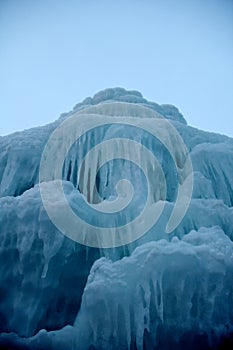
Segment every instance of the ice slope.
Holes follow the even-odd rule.
[[[144,318],[138,312],[138,324],[132,328],[112,328],[104,327],[102,340],[103,321],[98,307],[99,289],[108,301],[114,296],[115,304],[119,303],[124,299],[118,287],[130,280],[138,288],[140,284],[144,291],[150,292],[150,277],[156,269],[157,264],[143,272],[144,280],[136,279],[131,280],[126,267],[132,268],[132,262],[136,263],[138,276],[145,267],[143,259],[158,252],[162,263],[166,260],[168,254],[173,255],[177,266],[181,266],[186,256],[191,265],[184,264],[181,276],[186,284],[192,273],[196,278],[190,288],[200,281],[201,288],[211,288],[212,283],[207,276],[215,276],[220,284],[225,283],[226,288],[214,289],[211,295],[215,300],[211,307],[215,308],[216,322],[206,316],[206,327],[198,329],[193,336],[198,338],[202,331],[208,333],[213,329],[217,335],[221,336],[229,334],[225,327],[233,324],[232,315],[228,314],[222,306],[221,297],[224,301],[227,293],[233,293],[229,281],[233,280],[232,271],[232,248],[233,228],[233,140],[225,136],[204,132],[188,126],[183,117],[175,107],[167,105],[160,106],[147,101],[137,92],[117,88],[105,90],[75,106],[74,110],[61,116],[59,120],[51,124],[0,138],[0,236],[0,332],[14,332],[21,337],[31,337],[41,329],[54,330],[65,328],[61,332],[42,333],[25,341],[9,336],[2,335],[0,344],[5,342],[22,344],[30,349],[40,347],[40,342],[45,342],[42,348],[51,350],[53,341],[55,349],[85,349],[92,345],[87,339],[93,330],[97,336],[91,340],[97,348],[110,349],[110,342],[115,350],[129,342],[129,331],[132,335],[132,348],[140,348],[143,341],[156,346],[158,333],[154,332],[156,321],[144,332]],[[152,230],[132,244],[116,249],[100,250],[85,247],[70,240],[60,233],[50,221],[42,205],[38,184],[38,170],[42,152],[49,137],[55,128],[73,113],[91,106],[94,114],[96,107],[102,106],[102,110],[108,108],[109,101],[128,102],[127,108],[133,113],[137,110],[136,106],[146,106],[158,112],[170,120],[180,133],[191,155],[194,171],[194,187],[193,198],[186,216],[170,237],[164,234],[167,221],[174,205],[173,195],[177,181],[174,175],[174,169],[168,160],[168,154],[156,143],[149,146],[158,149],[158,157],[166,171],[166,177],[170,190],[168,194],[163,215]],[[119,129],[109,128],[88,136],[86,144],[76,144],[68,155],[65,163],[63,176],[65,192],[72,202],[78,195],[76,177],[78,162],[83,152],[91,146],[93,139],[98,142],[118,135]],[[105,198],[111,195],[113,183],[123,169],[106,166],[98,175],[99,190]],[[194,310],[201,303],[208,304],[209,299],[204,300],[199,294],[192,298],[190,289],[185,310],[193,303]],[[187,323],[187,328],[178,329],[178,340],[187,341],[189,322],[197,322],[191,317]],[[125,291],[125,308],[136,306],[132,300],[133,294],[126,287]],[[96,262],[90,274],[91,265],[100,255],[117,262],[112,263],[102,260]],[[164,327],[157,325],[162,333],[169,334],[170,323],[164,323]],[[167,243],[163,241],[153,242],[162,239],[170,239],[175,236],[184,240]],[[167,298],[167,291],[174,288],[174,279],[170,279],[164,293]],[[160,340],[160,348],[167,347],[164,334]],[[105,317],[115,318],[110,307]],[[119,297],[114,295],[113,283],[119,291]],[[115,113],[121,118],[123,113],[117,107]],[[224,307],[232,305],[230,296]],[[192,270],[191,266],[200,266],[200,275],[197,269]],[[86,303],[89,297],[93,298],[91,305]],[[102,273],[106,266],[110,275]],[[133,171],[129,170],[129,174],[135,181]],[[127,311],[118,313],[125,318]],[[168,260],[167,273],[171,273]],[[64,337],[73,345],[68,346]],[[157,272],[163,274],[163,266]],[[135,112],[134,118],[142,117]],[[112,273],[114,276],[109,283],[109,277]],[[61,139],[61,148],[66,141]],[[84,294],[84,289],[89,273],[89,277]],[[195,319],[203,320],[200,314]],[[74,327],[63,328],[75,323]],[[218,263],[222,255],[222,265]],[[189,234],[193,229],[198,232]],[[147,350],[153,347],[147,344]],[[79,315],[82,295],[83,299]],[[137,299],[139,308],[141,302]]]

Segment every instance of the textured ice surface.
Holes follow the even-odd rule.
[[[72,324],[80,307],[82,291],[85,285],[90,268],[95,259],[99,257],[99,253],[93,249],[90,256],[87,248],[85,249],[58,232],[49,219],[42,205],[38,185],[35,188],[27,191],[22,195],[17,197],[5,197],[0,199],[0,217],[1,237],[0,260],[0,323],[1,331],[14,331],[23,336],[35,334],[40,328],[53,329],[61,328],[66,324]]]
[[[154,349],[191,349],[190,342],[194,341],[193,350],[202,344],[204,350],[218,345],[218,339],[230,334],[233,323],[233,303],[232,299],[233,269],[232,241],[233,231],[233,140],[228,137],[198,130],[186,125],[184,118],[174,106],[158,104],[146,101],[139,92],[117,88],[105,90],[75,106],[74,110],[61,116],[56,122],[45,126],[24,131],[0,138],[0,333],[0,347],[8,343],[10,348],[39,349],[95,349],[128,349]],[[60,233],[50,221],[43,207],[38,186],[38,170],[42,152],[49,137],[55,128],[74,112],[92,107],[93,114],[101,103],[103,112],[109,108],[109,101],[129,102],[129,110],[138,119],[136,106],[146,106],[160,113],[171,121],[182,137],[191,155],[194,171],[194,185],[193,198],[182,222],[169,237],[164,231],[174,204],[177,181],[174,167],[166,151],[159,143],[151,143],[148,148],[157,150],[157,156],[163,167],[169,186],[163,214],[155,226],[148,233],[132,244],[115,249],[101,250],[85,247],[70,240]],[[77,190],[77,168],[80,160],[93,141],[99,142],[124,133],[124,128],[109,127],[89,135],[84,142],[74,144],[66,159],[63,171],[64,189],[71,202],[80,194]],[[122,165],[107,164],[98,174],[97,179],[99,191],[104,199],[114,195],[114,184],[123,171]],[[133,169],[128,168],[128,176],[137,181],[137,189],[142,189],[140,176]],[[161,189],[156,189],[154,200],[164,199]],[[122,110],[116,107],[114,113],[122,118]],[[141,135],[133,132],[132,136],[141,141]],[[88,168],[83,182],[87,184]],[[66,141],[61,138],[61,148]],[[86,192],[84,185],[80,192]],[[92,165],[89,170],[96,171]]]
[[[26,340],[12,335],[3,334],[0,339],[0,343],[24,345],[24,349],[39,349],[38,344],[45,349],[119,349],[217,349],[221,340],[233,330],[233,310],[232,306],[233,300],[233,244],[220,228],[214,227],[209,229],[200,229],[199,232],[193,231],[180,240],[174,237],[170,243],[166,240],[160,240],[156,242],[149,242],[135,249],[131,256],[114,262],[104,258],[97,260],[91,269],[83,295],[81,309],[72,327],[66,327],[59,331],[49,333],[42,331],[35,336]]]
[[[57,121],[51,124],[41,127],[26,130],[22,132],[18,132],[8,136],[0,137],[0,196],[14,196],[22,194],[26,190],[33,187],[38,181],[38,170],[42,152],[47,141],[52,132],[61,122],[65,118],[73,114],[70,112],[64,115]],[[221,154],[221,149],[228,148],[225,159],[221,160],[221,168],[228,173],[232,168],[232,161],[233,140],[225,136],[198,130],[180,122],[179,111],[176,116],[174,112],[172,121],[184,140],[188,149],[196,154],[195,146],[200,145],[204,145],[202,157],[205,156],[209,163],[216,157],[215,150],[210,148],[207,153],[206,147],[207,143],[219,146],[219,156],[216,161],[220,160]],[[216,175],[218,180],[219,187],[225,187],[226,178]],[[157,110],[162,115],[166,117],[168,113],[162,109]],[[230,191],[232,193],[232,180],[227,178],[227,185],[229,181]],[[199,170],[199,164],[194,164],[194,169]],[[201,169],[201,173],[205,176],[205,169]],[[90,107],[90,105],[84,104],[83,107]],[[149,102],[144,105],[151,107]],[[114,101],[118,101],[117,96]],[[212,177],[210,181],[215,181]],[[169,110],[173,108],[170,105]],[[65,161],[69,162],[69,158]]]
[[[201,229],[198,233],[193,231],[179,240],[175,238],[170,242],[163,240],[156,242],[150,242],[139,247],[128,257],[114,263],[104,258],[97,261],[91,270],[83,296],[81,309],[74,326],[77,330],[78,345],[87,350],[90,343],[98,349],[106,348],[111,349],[126,349],[135,344],[138,349],[143,349],[143,341],[153,347],[178,341],[203,335],[211,341],[216,343],[216,337],[232,329],[233,311],[232,305],[233,301],[233,244],[220,228],[212,228],[210,229]]]

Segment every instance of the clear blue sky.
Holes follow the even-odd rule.
[[[176,105],[184,115],[190,125],[200,128],[233,136],[233,0],[227,0],[84,0],[46,0],[0,0],[0,135],[47,123],[54,120],[63,112],[69,111],[78,102],[103,88],[119,86],[141,91],[147,99],[160,103],[170,103]]]

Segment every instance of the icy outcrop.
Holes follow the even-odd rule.
[[[0,330],[6,332],[13,331],[22,336],[33,335],[42,328],[49,330],[62,328],[67,324],[72,324],[80,307],[82,294],[91,265],[99,256],[99,252],[93,249],[89,255],[89,251],[66,237],[56,229],[50,221],[42,205],[38,185],[35,188],[27,191],[21,196],[15,197],[5,197],[0,199],[0,231],[1,235],[0,254]]]
[[[233,207],[233,177],[232,173],[233,165],[233,149],[232,145],[223,143],[214,144],[206,143],[197,145],[192,152],[192,161],[194,168],[200,172],[204,177],[206,182],[211,183],[212,191],[217,199],[222,199],[226,205]]]
[[[54,122],[54,123],[41,127],[34,128],[6,136],[0,138],[0,197],[7,196],[16,196],[20,195],[25,191],[33,187],[38,182],[40,158],[44,147],[50,135],[58,124],[58,122]]]
[[[125,258],[114,263],[103,258],[97,261],[91,270],[83,296],[81,309],[74,326],[77,330],[78,345],[84,350],[89,348],[90,344],[94,345],[96,349],[129,349],[134,344],[137,349],[143,349],[147,343],[147,349],[151,349],[162,344],[173,349],[172,343],[182,343],[182,339],[191,344],[197,337],[202,335],[207,344],[217,343],[216,337],[232,329],[233,311],[232,307],[233,301],[233,244],[226,236],[223,231],[217,228],[201,229],[198,233],[194,231],[187,235],[180,242],[176,237],[169,243],[165,240],[148,243],[136,249],[129,258]]]

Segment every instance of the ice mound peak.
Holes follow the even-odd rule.
[[[143,105],[159,113],[165,117],[182,123],[187,124],[183,116],[180,112],[177,107],[169,104],[164,104],[160,105],[154,102],[149,101],[143,97],[142,93],[138,91],[134,90],[127,90],[121,87],[117,87],[115,88],[109,88],[102,90],[98,92],[92,97],[87,97],[81,102],[75,105],[73,109],[73,113],[77,111],[90,106],[94,106],[98,104],[110,102],[115,101],[121,102],[125,102]]]
[[[123,88],[119,87],[115,87],[117,88],[108,88],[100,91],[93,96],[93,102],[96,103],[102,102],[106,100],[112,99],[116,99],[123,96],[131,96],[135,97],[135,100],[137,98],[142,101],[142,100],[146,101],[143,99],[143,95],[139,92],[135,90],[127,90]]]

